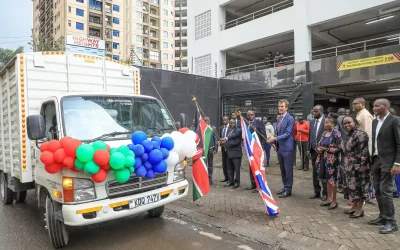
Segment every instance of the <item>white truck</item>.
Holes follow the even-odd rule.
[[[130,144],[130,136],[134,131],[143,130],[150,137],[172,132],[175,128],[170,114],[160,101],[152,97],[140,95],[140,72],[138,68],[131,67],[107,58],[62,52],[41,52],[39,53],[19,54],[0,71],[0,125],[1,129],[0,150],[0,186],[2,203],[24,202],[28,190],[35,189],[39,208],[45,209],[46,226],[54,248],[60,248],[68,245],[69,235],[66,226],[81,226],[108,221],[147,211],[152,218],[162,216],[164,205],[187,196],[188,190],[188,183],[183,174],[183,166],[181,162],[174,166],[169,166],[167,172],[152,179],[137,177],[133,174],[127,183],[117,183],[110,172],[103,183],[94,183],[88,175],[81,171],[77,173],[65,168],[58,174],[48,174],[40,160],[40,145],[45,141],[70,136],[88,143],[94,138],[100,138],[112,147]]]

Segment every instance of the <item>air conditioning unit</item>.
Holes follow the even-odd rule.
[[[380,9],[379,11],[379,15],[385,15],[390,14],[395,12],[400,11],[400,6],[392,8],[390,8]]]

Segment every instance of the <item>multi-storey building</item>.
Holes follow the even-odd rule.
[[[187,0],[176,0],[175,3],[175,49],[176,47],[175,54],[175,70],[188,73],[189,72],[188,63],[188,59],[187,54],[188,56],[187,25]]]
[[[169,70],[174,70],[174,2],[170,0],[134,0],[130,1],[118,0],[33,0],[34,20],[33,35],[34,49],[42,48],[44,44],[65,48],[65,40],[67,35],[74,35],[105,40],[105,56],[118,60],[134,59],[136,65],[140,65]]]

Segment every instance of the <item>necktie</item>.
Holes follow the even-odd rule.
[[[315,129],[315,145],[317,145],[317,142],[318,138],[317,140],[318,134],[318,124],[319,120],[317,118],[315,121],[314,131]]]
[[[225,125],[223,132],[223,136],[225,139],[227,132],[227,128]]]
[[[278,123],[278,131],[280,131],[281,123],[282,125],[282,119],[284,118],[279,118]]]
[[[232,134],[233,130],[231,129],[229,133],[229,136]]]

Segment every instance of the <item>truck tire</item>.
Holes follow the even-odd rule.
[[[160,206],[162,207],[153,208],[155,209],[148,210],[148,213],[151,218],[157,218],[161,217],[164,211],[164,206]]]
[[[1,173],[0,180],[1,183],[0,184],[1,197],[3,204],[8,205],[12,204],[14,200],[15,194],[12,190],[8,188],[6,179],[6,175],[3,173]]]
[[[56,218],[56,214],[55,207],[53,201],[49,195],[47,195],[46,199],[45,208],[46,214],[45,212],[46,227],[47,229],[54,248],[58,249],[67,246],[69,239],[69,234],[63,222]]]
[[[27,196],[27,191],[19,191],[21,192],[16,192],[16,197],[15,199],[17,203],[20,203],[24,202]]]

